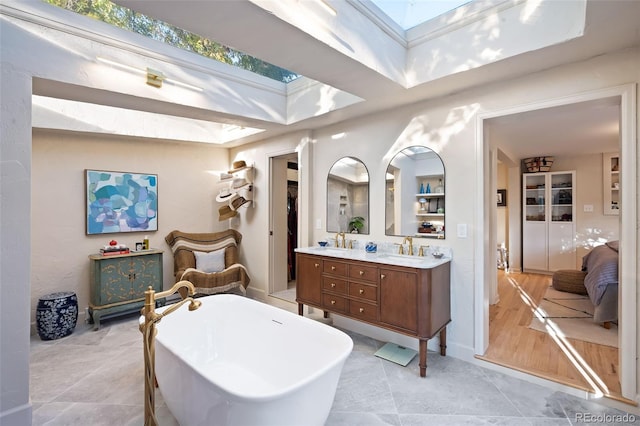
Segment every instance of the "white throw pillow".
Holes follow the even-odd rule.
[[[216,251],[208,252],[202,252],[194,251],[196,262],[196,269],[209,273],[214,272],[219,272],[225,270],[225,249],[221,249]]]

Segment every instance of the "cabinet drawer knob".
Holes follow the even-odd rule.
[[[381,279],[384,279],[385,278],[385,274],[381,274]]]
[[[359,294],[363,294],[364,292],[363,288],[362,290],[361,288],[359,291]]]
[[[362,313],[363,313],[365,309],[361,307],[360,309],[359,307],[359,312]]]
[[[335,266],[331,266],[331,270],[333,271],[337,268]]]
[[[364,271],[360,270],[362,271],[359,271],[359,275],[361,276],[364,275]]]
[[[313,265],[317,268],[320,266],[318,265],[320,264],[316,263]]]
[[[337,286],[336,285],[335,283],[331,283],[331,287],[333,288]]]
[[[331,300],[330,304],[331,303],[333,305],[337,302],[335,300]]]

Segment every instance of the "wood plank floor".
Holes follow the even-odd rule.
[[[617,399],[622,398],[618,373],[618,348],[571,339],[566,339],[568,344],[556,341],[548,334],[528,328],[533,315],[533,307],[537,306],[551,282],[551,277],[547,275],[520,273],[508,273],[498,271],[498,281],[499,303],[490,307],[489,346],[483,359],[567,385],[605,395]]]

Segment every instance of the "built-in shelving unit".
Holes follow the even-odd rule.
[[[620,158],[619,153],[603,153],[603,215],[619,215],[620,203]]]
[[[431,238],[444,238],[445,208],[444,174],[433,175],[417,176],[417,191],[415,195],[417,202],[416,216],[418,220],[418,224],[416,236]]]

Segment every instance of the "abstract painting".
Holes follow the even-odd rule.
[[[157,231],[158,227],[158,175],[108,171],[85,170],[86,183],[86,231],[87,235],[130,232]]]

